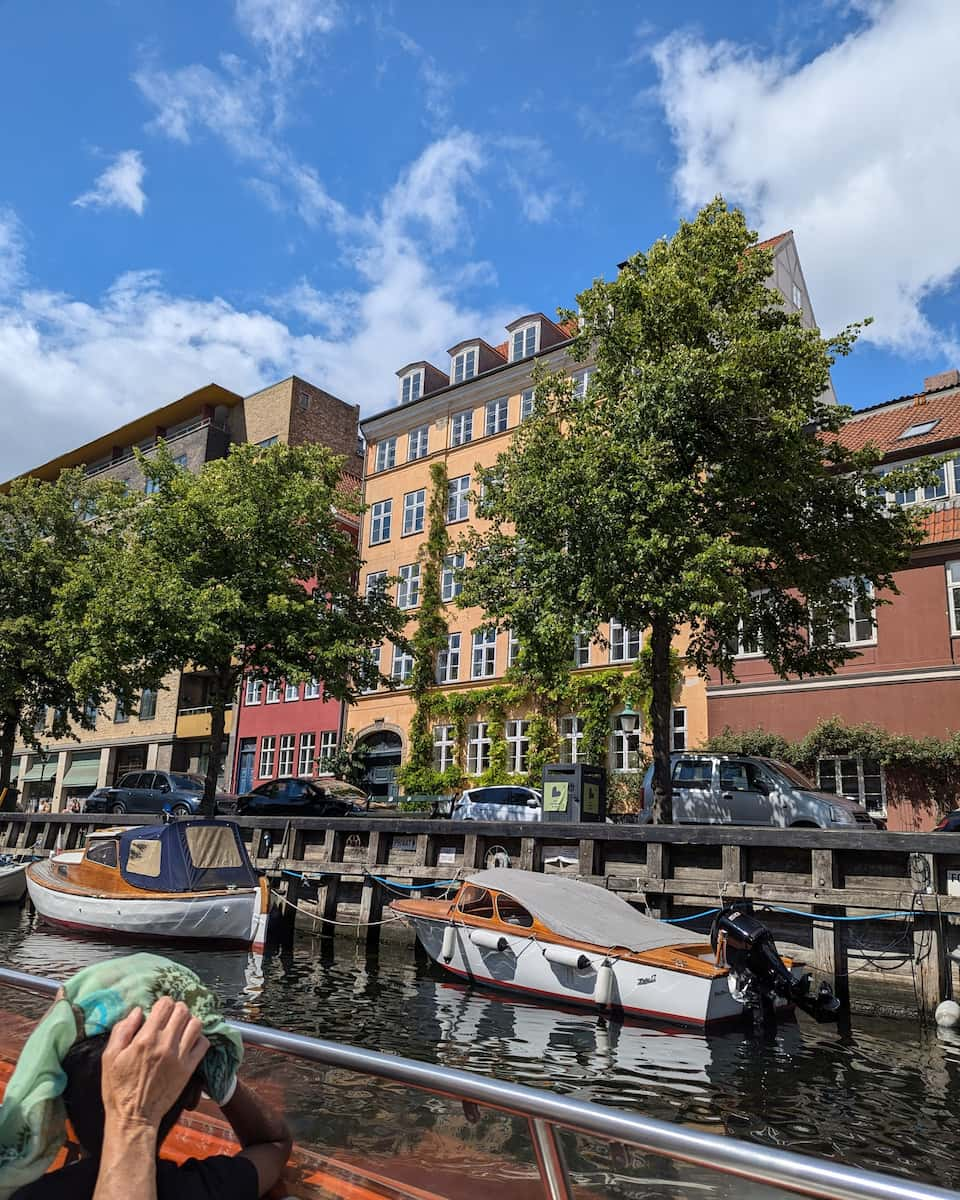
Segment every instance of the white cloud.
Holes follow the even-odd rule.
[[[280,78],[288,74],[298,61],[307,55],[312,41],[317,36],[331,33],[339,19],[339,5],[333,0],[236,0],[235,12],[238,24],[250,39],[264,48],[273,73]]]
[[[674,35],[658,44],[652,53],[660,74],[660,95],[680,157],[674,180],[683,206],[692,210],[718,192],[743,205],[764,236],[793,227],[820,324],[828,331],[866,314],[877,318],[865,336],[898,351],[957,353],[949,332],[934,328],[922,310],[925,297],[949,284],[960,268],[960,240],[956,236],[956,198],[960,191],[960,162],[955,135],[960,123],[960,93],[954,84],[960,64],[960,27],[955,0],[859,0],[854,6],[865,18],[859,30],[807,62],[761,57],[747,47],[724,42],[709,44],[694,36]]]
[[[23,239],[20,223],[15,213],[11,209],[0,208],[0,296],[20,282],[23,272],[24,260]]]
[[[127,150],[120,153],[96,180],[93,188],[79,196],[72,202],[75,206],[103,208],[113,207],[129,209],[138,215],[143,215],[146,199],[142,185],[146,170],[140,152],[135,150]]]

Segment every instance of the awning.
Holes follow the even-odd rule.
[[[38,763],[34,765],[23,775],[19,779],[19,783],[32,783],[53,780],[56,774],[57,764],[54,759],[45,763]]]
[[[98,753],[95,758],[74,759],[63,778],[63,787],[96,787],[98,779],[100,762],[100,757]]]

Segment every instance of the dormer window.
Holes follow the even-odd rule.
[[[408,372],[401,379],[401,403],[406,404],[417,400],[421,396],[423,387],[423,369]]]
[[[452,382],[456,384],[472,378],[477,374],[477,362],[478,352],[475,346],[461,351],[452,358]]]
[[[539,348],[540,332],[540,322],[534,322],[513,331],[511,341],[511,361],[517,361],[534,355]]]

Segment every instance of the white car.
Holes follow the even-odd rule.
[[[453,804],[450,814],[450,820],[537,822],[542,821],[542,798],[539,792],[529,787],[506,785],[466,789]]]

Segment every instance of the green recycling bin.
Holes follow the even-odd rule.
[[[543,805],[543,821],[555,823],[603,823],[606,819],[606,768],[581,763],[573,764],[556,763],[544,765],[542,777]]]

